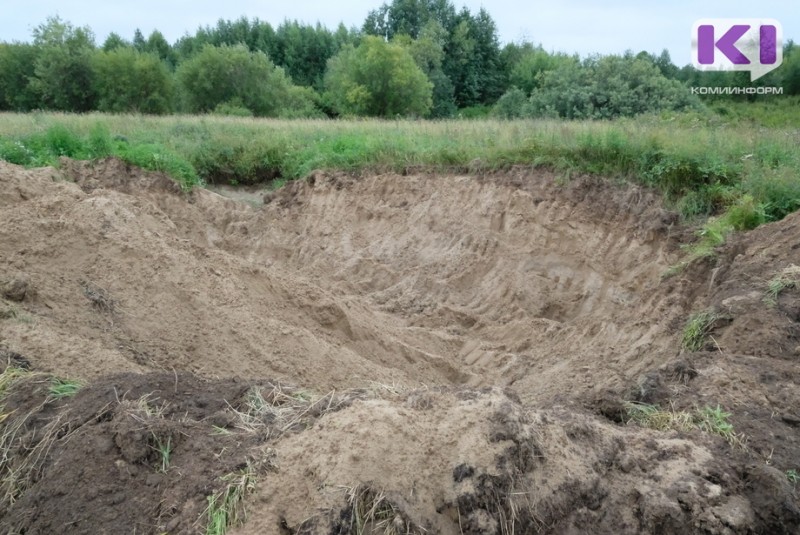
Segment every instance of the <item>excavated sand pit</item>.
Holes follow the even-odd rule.
[[[141,172],[113,159],[92,163],[64,161],[61,168],[28,170],[0,162],[0,357],[20,372],[0,405],[3,533],[206,533],[208,499],[239,480],[246,496],[235,509],[248,520],[232,533],[794,533],[800,530],[800,502],[789,472],[800,469],[800,290],[788,287],[773,304],[763,300],[768,281],[800,260],[800,216],[733,237],[717,255],[667,279],[663,274],[681,258],[680,244],[691,236],[652,192],[588,177],[564,183],[544,171],[519,170],[491,176],[349,176],[318,173],[268,194],[263,203],[235,201],[204,189],[185,193],[166,177]],[[625,402],[648,403],[679,412],[721,406],[738,434],[734,444],[694,426],[656,430],[627,423]],[[689,314],[713,308],[719,315],[701,352],[681,349],[681,333]],[[52,375],[85,383],[76,396],[57,399],[48,394]]]

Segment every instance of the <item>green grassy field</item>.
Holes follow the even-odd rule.
[[[670,114],[609,122],[573,122],[553,120],[528,120],[394,121],[278,120],[209,116],[68,115],[52,113],[0,114],[0,158],[26,166],[56,165],[60,156],[87,159],[116,155],[137,166],[167,172],[188,188],[207,182],[250,184],[271,180],[275,187],[319,169],[365,172],[401,171],[407,168],[449,172],[490,171],[517,165],[550,167],[565,177],[587,173],[644,184],[662,190],[668,202],[687,219],[723,214],[723,235],[727,228],[752,228],[764,222],[779,219],[800,207],[800,129],[786,126],[768,128],[754,118],[743,116],[748,107],[729,107],[734,122],[724,114]],[[775,112],[764,113],[764,117],[774,118]]]

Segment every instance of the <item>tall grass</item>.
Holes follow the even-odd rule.
[[[553,120],[395,121],[278,120],[212,116],[181,116],[153,117],[126,115],[33,113],[29,114],[0,114],[0,158],[24,165],[54,164],[60,156],[92,158],[113,154],[142,167],[168,172],[189,188],[203,181],[248,184],[273,179],[296,179],[318,168],[349,171],[399,171],[410,168],[459,171],[468,169],[495,170],[514,165],[547,166],[567,175],[589,173],[630,180],[658,188],[686,218],[719,214],[735,206],[737,225],[747,229],[765,221],[777,220],[800,207],[800,131],[796,128],[764,128],[749,122],[738,125],[712,114],[671,114],[608,122],[570,122]]]

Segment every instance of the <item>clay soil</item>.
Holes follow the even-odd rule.
[[[789,284],[774,300],[765,299],[769,281],[800,261],[800,213],[731,238],[716,254],[666,278],[693,234],[648,190],[585,177],[565,182],[545,171],[516,170],[488,176],[388,175],[356,177],[318,172],[262,197],[245,192],[182,191],[170,180],[111,159],[92,163],[63,161],[59,169],[26,170],[0,161],[0,370],[6,368],[0,394],[0,532],[20,534],[85,533],[205,533],[216,502],[230,498],[230,534],[440,533],[444,534],[611,533],[674,533],[735,534],[800,532],[800,502],[794,476],[800,468],[800,289]],[[731,415],[732,440],[697,425],[650,427],[629,420],[632,405],[686,415],[717,407]],[[700,351],[682,349],[682,330],[691,313],[716,312]],[[79,382],[77,395],[59,395],[57,379]]]

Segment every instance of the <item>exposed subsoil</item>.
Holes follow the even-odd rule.
[[[800,289],[787,287],[773,304],[764,299],[768,281],[800,260],[800,213],[733,238],[714,256],[664,278],[692,235],[651,191],[586,177],[564,182],[545,171],[517,170],[486,176],[379,175],[358,178],[318,172],[257,200],[245,192],[182,192],[173,181],[112,159],[91,163],[64,160],[60,168],[26,170],[0,161],[0,364],[19,376],[5,391],[0,383],[0,533],[206,533],[210,496],[220,496],[240,474],[249,474],[234,534],[432,533],[453,534],[567,533],[800,533],[800,499],[787,471],[800,470]],[[742,445],[699,429],[658,431],[627,422],[625,402],[649,403],[676,412],[719,406],[727,412]],[[701,351],[682,350],[681,334],[689,314],[711,309],[719,314]],[[84,386],[72,398],[53,395],[53,377],[79,380]]]

